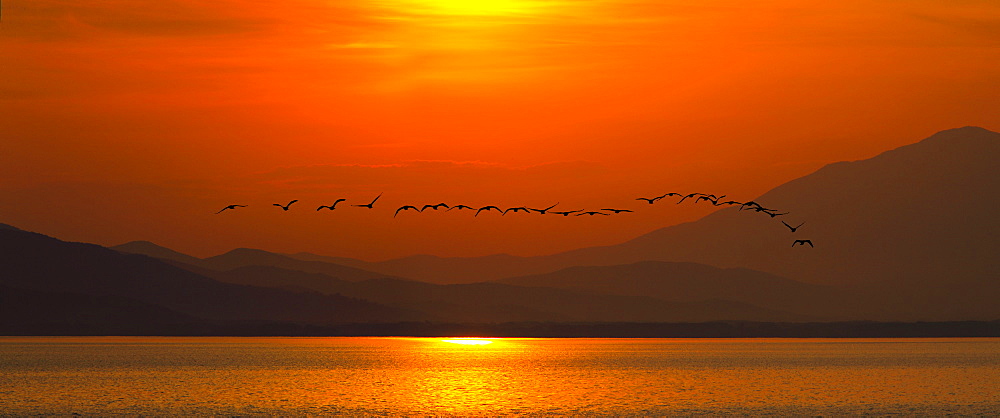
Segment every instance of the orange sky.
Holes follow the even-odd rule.
[[[140,238],[203,257],[239,247],[381,259],[420,253],[467,256],[500,253],[531,255],[620,242],[656,228],[698,218],[710,211],[705,206],[645,205],[633,198],[673,191],[706,191],[745,200],[834,161],[865,158],[946,129],[973,124],[1000,132],[1000,4],[993,0],[846,1],[815,5],[800,1],[542,0],[373,0],[369,1],[11,0],[3,2],[0,48],[0,221],[66,239],[113,245]],[[399,205],[438,203],[544,207],[560,201],[560,210],[616,207],[646,210],[614,217],[472,216],[454,213],[391,214]],[[313,209],[341,197],[363,204],[382,191],[386,193],[372,212],[354,208],[318,213]],[[220,216],[213,213],[230,202],[252,205]],[[270,204],[300,199],[287,214]]]

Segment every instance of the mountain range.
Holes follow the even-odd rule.
[[[135,328],[147,324],[173,324],[206,321],[282,321],[303,324],[412,321],[495,322],[526,321],[586,321],[689,322],[727,320],[784,321],[887,320],[994,320],[1000,318],[1000,261],[1000,220],[995,215],[1000,187],[1000,134],[980,128],[968,127],[945,131],[866,160],[836,163],[779,186],[753,201],[789,214],[774,217],[736,207],[722,208],[696,221],[662,228],[617,245],[587,248],[539,257],[494,256],[451,258],[422,255],[378,262],[308,254],[281,254],[255,249],[238,249],[204,260],[141,240],[110,248],[67,242],[0,224],[0,311],[2,328],[31,323],[88,325],[108,322]],[[790,247],[794,239],[810,239],[816,247]],[[793,233],[781,221],[802,226]]]

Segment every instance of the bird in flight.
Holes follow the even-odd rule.
[[[395,211],[394,216],[395,217],[397,216],[400,211],[407,210],[411,209],[419,212],[423,211],[412,205],[404,205],[406,206],[402,206]]]
[[[235,208],[242,207],[246,207],[249,205],[243,205],[233,204],[225,207],[216,213],[217,214],[218,214],[226,210],[237,209]]]
[[[611,216],[608,214],[603,212],[595,211],[589,211],[585,212],[579,213],[575,216],[589,215],[591,216],[598,215]]]
[[[475,208],[461,204],[458,205],[454,206],[453,206],[448,209],[448,211],[452,210],[453,209],[458,209],[460,210],[465,209],[473,210],[477,209]]]
[[[553,211],[552,214],[560,215],[564,216],[568,216],[571,214],[579,212],[581,212],[584,210],[576,210],[572,211]]]
[[[785,215],[791,213],[789,212],[778,213],[771,209],[760,209],[756,212],[761,212],[766,214],[773,218],[777,216]]]
[[[709,201],[715,206],[719,206],[720,205],[719,200],[720,200],[725,197],[726,197],[726,195],[722,195],[717,197],[712,198],[706,199]]]
[[[558,201],[557,203],[548,207],[544,209],[538,209],[528,208],[528,210],[537,212],[544,215],[545,214],[554,207],[559,204]]]
[[[701,195],[708,196],[701,193],[692,193],[682,197],[677,203],[678,204],[682,203],[686,199]]]
[[[729,201],[724,202],[717,204],[720,205],[743,205],[743,203],[741,202],[731,200]]]
[[[527,207],[512,207],[512,208],[508,208],[504,210],[503,209],[502,215],[504,215],[509,211],[516,212],[514,213],[521,211],[528,213],[530,213]]]
[[[792,233],[797,232],[795,231],[805,223],[803,222],[801,223],[797,226],[793,227],[787,223],[783,221],[780,222],[790,229]]]
[[[297,202],[299,200],[293,200],[288,203],[284,205],[276,203],[272,204],[275,206],[281,207],[284,211],[288,211],[290,207],[293,203]]]
[[[339,198],[331,205],[323,205],[319,206],[316,210],[319,211],[324,208],[326,208],[330,210],[334,210],[339,202],[345,201],[347,200],[343,198]]]
[[[478,209],[475,215],[476,217],[481,212],[485,210],[485,211],[496,210],[500,212],[502,212],[502,211],[499,207],[490,205],[489,206],[485,206]]]
[[[810,247],[814,247],[812,241],[808,239],[803,239],[805,240],[795,240],[792,245],[792,247],[796,247],[794,246],[799,245],[805,246],[807,243]]]
[[[600,210],[606,211],[610,211],[616,213],[614,214],[618,214],[624,212],[634,212],[631,210],[625,209],[621,209],[606,208]]]
[[[649,198],[640,197],[635,199],[636,200],[641,200],[645,201],[650,204],[654,204],[657,200],[662,199],[665,195],[664,196],[660,196]]]
[[[375,202],[381,197],[382,193],[380,193],[375,199],[368,204],[358,205],[353,205],[351,206],[360,207],[364,207],[370,209],[372,209]]]
[[[438,203],[440,204],[432,205],[425,205],[420,209],[420,213],[421,212],[429,208],[434,210],[438,210],[441,207],[449,208],[450,210],[450,206],[444,203]]]

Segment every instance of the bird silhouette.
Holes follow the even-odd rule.
[[[798,228],[802,226],[804,223],[805,222],[800,223],[798,226],[793,227],[787,223],[783,221],[780,222],[789,228],[792,233],[796,232]]]
[[[530,213],[527,207],[512,207],[512,208],[508,208],[504,210],[503,209],[502,215],[504,215],[509,211],[516,212],[514,213],[521,211],[528,213]]]
[[[792,247],[796,247],[794,246],[799,245],[805,246],[804,245],[808,244],[809,246],[814,248],[812,241],[808,239],[803,239],[805,240],[795,240],[792,245]]]
[[[440,204],[432,205],[424,205],[420,210],[421,212],[425,210],[431,208],[429,209],[437,210],[441,207],[449,208],[450,210],[450,206],[444,203],[438,203]]]
[[[726,197],[726,195],[722,195],[720,196],[708,199],[714,206],[718,206],[720,205],[719,200],[720,200],[725,197]]]
[[[225,207],[216,213],[217,214],[218,214],[226,210],[237,209],[235,208],[242,207],[246,207],[249,205],[243,205],[233,204]]]
[[[581,212],[584,210],[576,210],[572,211],[556,211],[550,212],[553,214],[565,216],[569,216],[571,214],[579,212]]]
[[[701,193],[690,193],[692,194],[685,195],[676,203],[678,204],[682,203],[686,199],[701,195],[704,195]]]
[[[343,198],[339,198],[331,205],[323,205],[319,206],[316,210],[319,211],[324,208],[326,208],[330,210],[334,210],[335,209],[337,204],[343,201],[347,200]]]
[[[606,208],[600,210],[606,211],[610,211],[616,213],[614,214],[618,214],[624,212],[634,212],[631,210],[625,209],[621,209]]]
[[[375,202],[380,198],[383,193],[380,193],[375,199],[368,204],[358,205],[353,205],[351,206],[360,207],[364,207],[370,209],[372,209]]]
[[[544,209],[538,209],[528,208],[528,210],[537,212],[544,215],[545,214],[550,210],[559,204],[558,201],[557,203],[548,207]]]
[[[740,207],[740,211],[741,211],[751,206],[756,206],[757,209],[763,209],[765,208],[758,203],[754,201],[747,201],[749,202],[742,203]]]
[[[394,212],[394,217],[396,217],[400,211],[407,210],[411,209],[416,211],[421,212],[421,210],[414,206],[410,205],[405,205],[400,207]]]
[[[460,204],[459,205],[453,206],[448,209],[448,211],[455,209],[463,210],[462,209],[476,210],[476,208]]]
[[[636,200],[640,200],[645,201],[649,204],[653,204],[654,203],[658,200],[663,198],[665,196],[656,196],[658,197],[647,198],[641,197],[634,199]]]
[[[718,204],[720,205],[743,205],[743,202],[740,202],[731,200],[724,202]]]
[[[475,215],[476,217],[481,211],[485,211],[496,210],[502,213],[502,211],[499,207],[490,205],[488,206],[480,207],[477,211]]]
[[[575,216],[589,215],[591,216],[598,215],[611,216],[608,214],[603,212],[595,211],[589,211],[585,212],[579,213]]]
[[[284,211],[288,211],[290,207],[293,203],[297,202],[299,200],[293,200],[291,201],[285,205],[283,205],[276,203],[272,204],[275,206],[281,207]]]
[[[773,218],[777,216],[780,216],[789,214],[790,212],[777,213],[772,209],[761,209],[763,210],[758,210],[758,212],[761,212],[766,214]]]

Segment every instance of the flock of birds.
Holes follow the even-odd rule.
[[[437,211],[443,208],[447,211],[456,210],[467,210],[475,212],[474,216],[479,216],[481,212],[497,211],[503,216],[510,212],[517,212],[560,215],[565,216],[609,216],[615,214],[635,212],[629,209],[605,208],[597,210],[587,210],[583,209],[567,211],[552,211],[559,203],[554,204],[545,208],[531,208],[523,206],[503,208],[493,205],[474,207],[462,204],[452,206],[445,203],[419,205],[404,205],[397,208],[394,213],[393,218],[397,217],[401,212],[410,211],[422,212],[426,210],[432,210]],[[684,194],[671,192],[659,196],[651,197],[639,197],[635,199],[652,205],[663,199],[670,197],[681,197],[675,204],[680,204],[689,199],[693,199],[693,203],[708,202],[714,206],[739,206],[739,210],[765,214],[772,218],[789,214],[775,209],[768,208],[755,201],[740,202],[733,200],[721,201],[726,195],[717,196],[713,194],[697,193]],[[319,205],[315,211],[326,209],[331,211],[337,209],[337,205],[347,199],[339,198],[329,205]],[[349,206],[372,209],[382,195],[381,193],[370,202],[366,204],[354,204]],[[791,247],[808,245],[814,247],[811,239],[795,239]],[[287,212],[299,200],[292,200],[285,204],[275,203],[272,205],[278,207]],[[247,207],[250,205],[230,204],[215,213],[220,214],[224,211]],[[793,233],[803,226],[804,222],[794,226],[782,221],[780,222]]]

